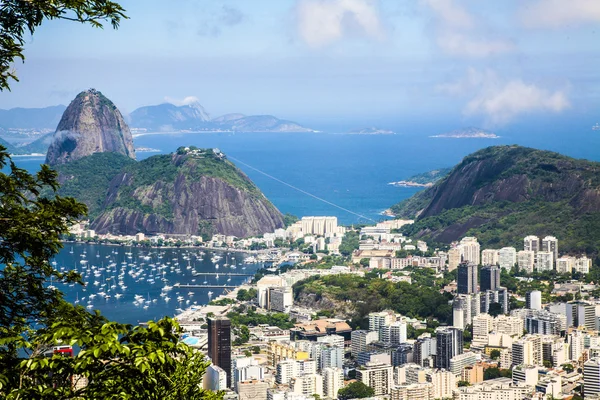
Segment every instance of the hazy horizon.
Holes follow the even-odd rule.
[[[558,119],[581,121],[584,127],[600,120],[599,46],[600,1],[572,0],[566,9],[560,0],[536,0],[484,3],[471,0],[416,0],[402,4],[387,0],[294,0],[245,2],[238,0],[204,2],[187,0],[168,5],[160,1],[136,2],[131,0],[122,2],[130,19],[122,22],[120,30],[100,29],[57,21],[48,21],[26,45],[26,62],[14,64],[21,82],[13,82],[12,91],[0,95],[0,108],[41,107],[68,103],[78,92],[93,87],[103,92],[126,114],[139,107],[169,102],[179,105],[196,98],[213,117],[237,111],[248,115],[267,114],[309,125],[334,126],[341,120],[349,127],[374,125],[389,128],[434,117],[443,126],[479,126],[500,131],[537,121]]]

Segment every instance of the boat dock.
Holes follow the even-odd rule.
[[[173,286],[179,288],[189,288],[193,289],[198,288],[226,288],[234,289],[238,287],[240,285],[208,285],[210,284],[205,285],[191,284],[181,284],[177,283]]]

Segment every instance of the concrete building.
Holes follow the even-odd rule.
[[[261,381],[254,380],[252,381],[239,382],[238,387],[238,392],[239,400],[267,400],[267,391],[269,387],[268,383]]]
[[[534,272],[535,264],[535,252],[531,251],[523,250],[517,253],[517,262],[519,269],[524,271],[530,274]]]
[[[558,258],[558,239],[555,237],[551,236],[547,236],[541,240],[541,251],[554,253],[553,254],[553,260],[557,260]]]
[[[464,367],[461,377],[461,380],[467,382],[472,385],[479,383],[484,381],[484,370],[482,364],[475,364],[470,366]]]
[[[556,260],[556,269],[557,273],[562,274],[571,274],[573,270],[575,264],[576,258],[574,257],[566,256],[562,256]]]
[[[448,271],[452,271],[456,269],[461,262],[461,252],[459,248],[451,248],[448,252]]]
[[[583,391],[584,397],[596,396],[600,395],[600,357],[592,358],[584,363],[583,374],[583,378],[584,382],[583,387]]]
[[[438,328],[436,335],[436,368],[445,369],[450,369],[450,360],[454,357],[463,353],[463,334],[461,329],[453,328]]]
[[[541,272],[548,271],[552,271],[554,268],[554,253],[546,251],[538,251],[536,257],[537,257],[536,262],[536,271]]]
[[[586,257],[587,256],[583,256],[576,259],[574,266],[575,271],[576,271],[583,274],[588,274],[592,266],[592,260]]]
[[[542,365],[542,354],[541,337],[537,335],[527,335],[512,344],[512,362],[513,366],[520,365]]]
[[[498,263],[500,267],[506,270],[512,269],[517,263],[517,250],[513,247],[505,247],[499,250],[499,259]]]
[[[421,337],[414,342],[413,349],[413,362],[420,366],[433,366],[433,358],[436,354],[437,348],[436,338],[428,337]]]
[[[527,385],[533,387],[538,383],[538,367],[533,365],[516,365],[512,370],[512,379],[514,384],[522,384]]]
[[[432,400],[436,399],[435,394],[434,388],[432,383],[412,383],[414,384],[401,385],[393,387],[391,391],[390,400]]]
[[[463,262],[469,262],[475,264],[476,266],[480,264],[480,245],[475,237],[464,237],[460,242],[458,248],[460,249],[461,257]]]
[[[301,395],[311,396],[316,395],[323,398],[323,377],[319,374],[314,373],[312,374],[306,374],[293,378],[290,383],[290,388],[292,392]]]
[[[520,384],[516,385],[511,383],[505,383],[493,381],[485,382],[472,386],[458,388],[454,393],[453,400],[520,400],[524,399],[534,391],[532,387]]]
[[[389,394],[393,385],[393,368],[391,365],[381,364],[371,364],[356,370],[356,379],[371,387],[374,391],[374,395],[377,396]]]
[[[247,381],[256,380],[261,381],[264,379],[265,371],[264,367],[260,365],[258,361],[252,357],[244,357],[232,360],[233,385],[233,389],[237,391],[237,384],[242,381]]]
[[[342,368],[326,368],[322,370],[323,386],[323,397],[331,399],[337,399],[338,392],[344,385],[344,374]]]
[[[231,368],[231,322],[228,318],[220,316],[221,317],[216,317],[208,318],[208,356],[214,365],[221,367],[225,372],[227,376],[227,387],[231,387],[232,383]]]
[[[526,308],[528,309],[537,310],[541,310],[542,302],[541,292],[539,291],[532,291],[526,293]]]
[[[527,251],[532,251],[536,253],[541,250],[540,245],[540,241],[538,237],[533,235],[531,235],[524,238],[524,250]]]
[[[367,352],[369,349],[368,345],[373,342],[379,340],[379,332],[373,331],[360,330],[356,330],[351,332],[351,354],[355,357],[362,352]]]
[[[407,342],[407,323],[401,319],[390,324],[382,326],[379,330],[380,334],[380,340],[386,343],[398,344]]]
[[[212,364],[207,367],[204,377],[203,381],[203,385],[204,389],[215,391],[227,390],[227,375],[225,371],[220,367]]]
[[[477,288],[478,286],[478,277],[477,264],[470,262],[463,262],[458,266],[457,287],[457,292],[460,294],[474,294],[478,292]]]
[[[370,313],[368,317],[369,321],[369,331],[374,331],[379,332],[382,327],[390,324],[396,321],[396,317],[394,312],[390,310],[385,310],[385,311]]]
[[[337,217],[316,217],[310,216],[308,217],[304,217],[301,219],[302,233],[304,235],[317,235],[324,236],[327,234],[338,234]]]
[[[433,384],[434,392],[434,398],[439,399],[450,398],[457,386],[457,380],[456,375],[449,371],[439,370],[434,371],[430,370],[426,372],[426,378],[427,382]]]
[[[492,291],[496,290],[500,285],[500,267],[493,265],[487,265],[482,268],[480,272],[480,291],[484,292],[489,290]]]
[[[499,257],[498,250],[494,249],[484,249],[483,251],[482,249],[481,260],[481,264],[485,266],[492,265],[497,265],[498,263]]]
[[[279,312],[288,312],[293,305],[293,294],[292,287],[286,286],[281,287],[269,287],[269,310]]]
[[[450,372],[456,376],[461,376],[464,368],[468,366],[472,366],[477,362],[477,358],[476,354],[471,352],[460,354],[455,356],[450,359],[450,364],[449,368]]]

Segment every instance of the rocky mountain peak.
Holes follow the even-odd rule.
[[[78,94],[64,112],[55,132],[46,157],[46,163],[51,165],[62,164],[99,152],[113,152],[122,154],[135,159],[135,153],[131,133],[120,112],[114,104],[98,90],[90,89]]]

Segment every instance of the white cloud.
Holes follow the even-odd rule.
[[[503,39],[491,38],[483,33],[480,24],[476,22],[481,19],[473,15],[466,9],[457,4],[452,0],[421,0],[421,3],[430,8],[435,17],[435,21],[436,43],[445,53],[456,56],[483,57],[509,52],[514,49],[514,43]]]
[[[360,34],[369,38],[380,39],[384,38],[384,32],[377,8],[377,2],[373,0],[300,0],[296,8],[297,26],[298,32],[303,41],[312,47],[323,47],[339,40],[348,34]]]
[[[533,28],[540,27],[559,27],[582,23],[600,22],[600,0],[537,0],[535,3],[522,6],[519,14],[521,21],[525,26]]]
[[[482,72],[470,68],[466,77],[456,82],[438,86],[439,90],[447,94],[458,96],[466,96],[470,98],[464,109],[465,115],[483,115],[490,125],[502,125],[508,123],[521,114],[537,112],[560,112],[571,106],[564,90],[552,91],[518,79],[506,80],[501,79],[494,71],[489,69]]]
[[[179,106],[186,105],[194,104],[195,103],[199,103],[199,99],[197,97],[193,96],[187,96],[182,99],[174,98],[167,96],[164,98],[166,102]]]

